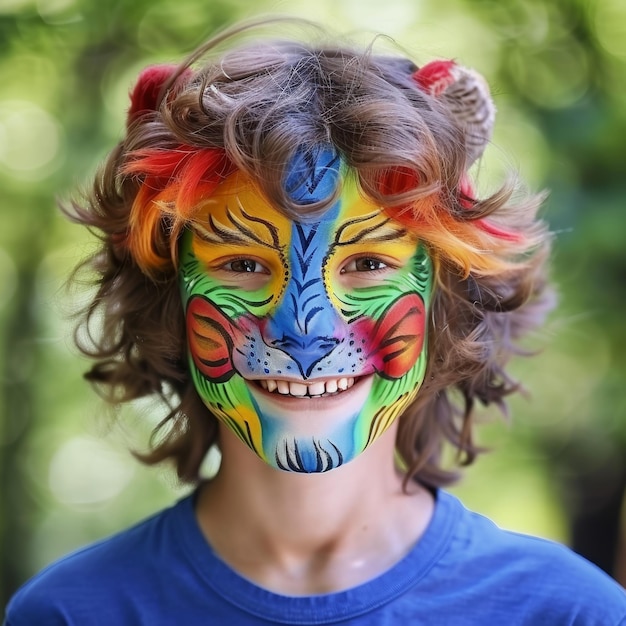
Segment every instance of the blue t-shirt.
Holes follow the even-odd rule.
[[[334,624],[348,625],[535,626],[626,626],[626,592],[603,572],[562,546],[548,541],[501,530],[488,519],[465,509],[454,496],[439,490],[433,517],[423,536],[405,558],[377,578],[344,592],[306,597],[287,597],[265,590],[238,575],[213,553],[196,522],[193,496],[118,535],[81,550],[48,567],[23,586],[8,605],[6,621],[7,626],[71,626],[250,625],[286,624],[293,625]]]

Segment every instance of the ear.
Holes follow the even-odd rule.
[[[131,104],[127,116],[127,127],[145,112],[156,111],[160,105],[165,86],[176,87],[178,91],[184,82],[191,74],[191,70],[187,68],[177,76],[178,65],[156,65],[145,68],[141,73],[135,86],[130,95]],[[167,85],[174,78],[173,85]]]
[[[413,78],[422,90],[431,95],[444,101],[459,124],[465,130],[467,155],[466,160],[466,169],[481,156],[491,137],[495,120],[496,109],[490,94],[489,88],[483,77],[475,71],[458,65],[453,60],[439,60],[427,64],[413,74]]]

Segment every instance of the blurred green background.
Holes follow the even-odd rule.
[[[561,540],[588,554],[625,583],[624,558],[616,559],[626,471],[626,323],[625,169],[626,153],[626,2],[615,0],[333,0],[269,2],[256,1],[254,12],[288,13],[321,21],[341,32],[356,32],[361,42],[382,31],[393,37],[419,62],[443,57],[459,59],[483,73],[491,83],[499,113],[494,141],[479,167],[481,186],[492,188],[511,170],[519,172],[532,189],[551,189],[544,213],[556,234],[554,268],[562,305],[533,345],[543,350],[536,358],[515,363],[515,374],[524,380],[529,394],[513,400],[508,424],[490,412],[480,438],[495,450],[469,469],[457,490],[468,505],[490,516],[502,526]],[[0,599],[3,605],[16,586],[43,566],[73,548],[113,532],[175,500],[184,492],[167,469],[144,469],[127,453],[130,446],[144,446],[161,410],[145,402],[112,415],[80,378],[87,365],[72,346],[70,315],[86,297],[80,289],[66,290],[63,284],[73,266],[93,249],[95,238],[61,218],[54,203],[88,181],[98,163],[122,135],[128,93],[139,70],[149,63],[178,60],[218,28],[253,14],[245,0],[0,0]]]

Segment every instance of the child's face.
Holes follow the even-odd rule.
[[[341,197],[317,222],[293,222],[268,203],[242,174],[231,175],[201,207],[195,227],[184,234],[181,250],[181,285],[186,312],[190,370],[197,390],[207,407],[265,462],[279,469],[300,472],[323,472],[350,461],[383,433],[415,397],[425,373],[427,312],[432,284],[432,265],[419,239],[358,194],[353,184],[346,180]]]

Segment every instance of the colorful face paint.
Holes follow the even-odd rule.
[[[206,405],[262,459],[276,468],[299,472],[324,472],[349,461],[379,437],[416,396],[426,368],[426,318],[432,285],[432,263],[415,235],[358,194],[354,184],[346,179],[339,200],[316,222],[293,222],[271,206],[241,173],[231,174],[202,206],[194,227],[184,234],[181,246],[181,285],[186,312],[190,367],[195,386]],[[286,188],[291,197],[304,205],[329,196],[339,181],[338,160],[325,150],[314,159],[296,158]]]

